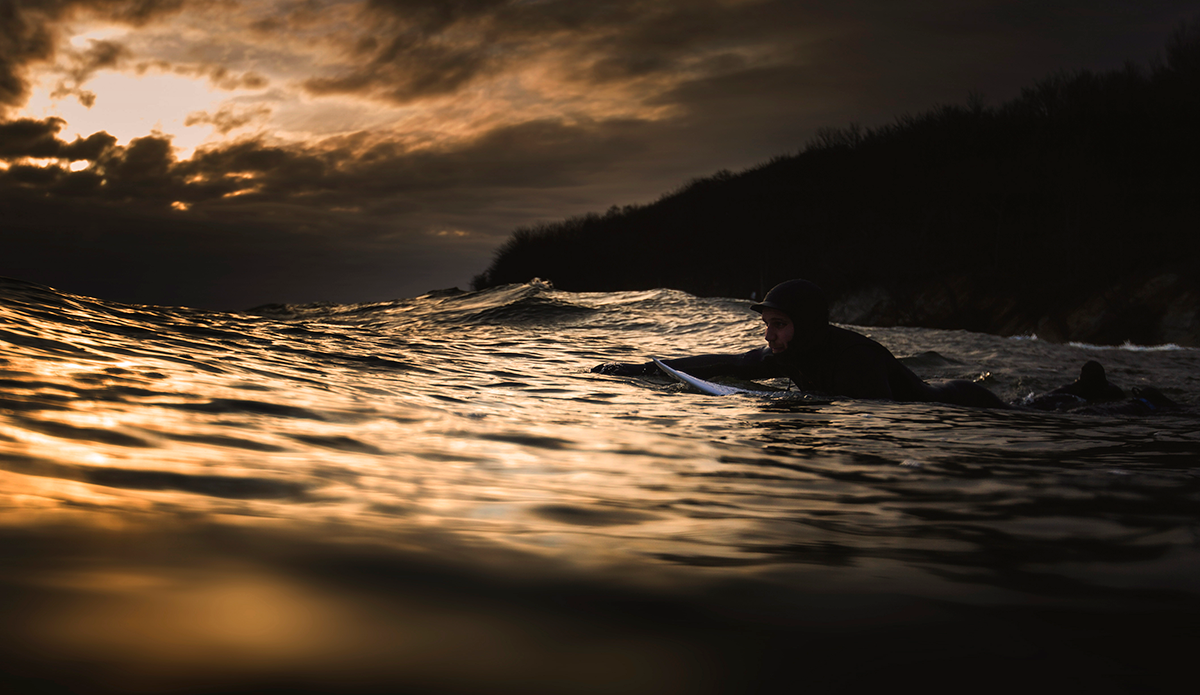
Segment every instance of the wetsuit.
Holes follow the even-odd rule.
[[[827,325],[824,339],[808,352],[774,354],[769,347],[754,349],[740,355],[712,354],[665,360],[669,366],[704,379],[723,375],[750,380],[786,376],[802,391],[843,397],[918,402],[941,402],[968,406],[1001,408],[1009,406],[981,385],[961,380],[930,384],[925,382],[893,356],[884,346],[866,336],[835,326]],[[632,375],[656,373],[657,367],[652,362],[644,364],[606,364],[592,370],[611,374]]]
[[[792,280],[776,286],[753,309],[768,318],[767,340],[776,342],[777,352],[766,346],[737,355],[713,354],[665,360],[666,365],[704,379],[720,376],[732,376],[749,380],[786,376],[803,391],[843,397],[918,402],[935,402],[987,408],[1012,407],[986,388],[972,381],[954,380],[927,383],[902,364],[881,344],[863,335],[829,324],[827,300],[819,287],[805,280]],[[1124,391],[1107,381],[1103,367],[1094,360],[1086,362],[1077,381],[1019,404],[1042,410],[1065,410],[1103,414],[1149,414],[1179,409],[1177,405],[1155,388],[1134,388],[1134,399],[1125,400]],[[639,364],[610,363],[597,366],[592,372],[622,375],[648,375],[659,371],[654,362]],[[780,332],[787,328],[774,326],[780,313],[792,324],[791,337],[780,341]]]
[[[1083,405],[1110,402],[1124,399],[1125,395],[1122,389],[1108,382],[1102,365],[1090,359],[1081,369],[1080,377],[1072,383],[1026,401],[1023,405],[1042,410],[1070,410]]]
[[[774,353],[768,346],[738,355],[704,355],[664,361],[670,366],[701,378],[726,375],[749,379],[788,377],[803,391],[855,398],[882,399],[905,401],[929,401],[980,407],[1004,408],[1009,406],[988,390],[975,383],[960,380],[927,384],[901,363],[881,344],[863,335],[829,324],[827,300],[818,286],[803,280],[794,280],[779,284],[767,294],[762,302],[751,307],[754,311],[776,310],[787,316],[795,326],[796,337],[782,352]],[[598,366],[592,371],[611,374],[633,375],[654,373],[658,369],[651,363],[633,365],[613,363]]]

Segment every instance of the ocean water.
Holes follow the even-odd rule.
[[[569,294],[541,282],[362,305],[271,306],[239,314],[117,304],[5,279],[0,289],[0,671],[5,689],[30,692],[501,692],[688,693],[792,690],[831,692],[911,685],[928,690],[1157,691],[1188,672],[1200,636],[1200,350],[1171,346],[1103,347],[914,328],[862,328],[926,378],[977,378],[1011,403],[1070,382],[1089,358],[1099,360],[1119,387],[1157,386],[1182,408],[1152,415],[1077,414],[812,398],[774,380],[775,396],[705,396],[665,379],[593,375],[596,363],[746,350],[763,342],[748,300],[698,298],[676,291]]]

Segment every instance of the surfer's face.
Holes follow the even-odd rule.
[[[774,353],[784,352],[794,337],[794,325],[788,316],[779,310],[768,308],[764,308],[762,314],[762,319],[766,325],[765,338]]]

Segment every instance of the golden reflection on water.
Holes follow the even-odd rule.
[[[45,587],[92,595],[93,600],[73,602],[39,618],[32,637],[80,658],[122,661],[137,653],[139,664],[161,668],[199,670],[220,663],[224,668],[271,667],[300,663],[316,657],[335,659],[355,623],[344,609],[330,605],[330,598],[282,577],[263,574],[251,567],[218,567],[172,571],[168,568],[151,568],[136,574],[127,569],[45,577]]]
[[[58,526],[8,549],[20,553],[21,567],[0,566],[0,583],[8,607],[0,631],[0,654],[74,665],[58,674],[61,679],[102,677],[107,687],[143,691],[214,687],[223,692],[243,692],[255,683],[292,683],[339,692],[389,683],[405,692],[462,688],[472,692],[522,691],[553,692],[564,683],[583,680],[582,692],[707,692],[707,666],[691,664],[696,650],[669,638],[673,628],[631,629],[624,618],[590,617],[571,605],[612,599],[558,584],[561,571],[530,557],[451,539],[442,532],[394,537],[389,547],[356,545],[351,532],[337,541],[314,540],[317,527],[247,533],[178,523],[131,522],[128,514],[115,532]],[[522,584],[531,580],[538,595],[551,598],[564,590],[565,609],[538,605]],[[445,559],[457,555],[462,559],[450,566]]]
[[[171,514],[232,515],[340,523],[391,529],[408,525],[446,529],[537,552],[576,552],[586,563],[627,553],[653,552],[674,544],[738,535],[734,529],[714,533],[714,519],[633,510],[671,506],[677,496],[678,470],[694,466],[711,467],[720,454],[689,438],[663,438],[655,432],[595,427],[595,420],[610,417],[611,401],[582,407],[585,412],[545,411],[549,423],[530,422],[521,411],[543,407],[517,388],[491,392],[466,411],[373,402],[333,390],[264,375],[244,359],[223,369],[242,372],[238,380],[153,359],[120,361],[120,373],[102,372],[81,361],[15,359],[8,366],[38,388],[13,393],[31,399],[55,392],[84,396],[7,428],[14,441],[4,446],[34,460],[57,462],[59,476],[88,478],[90,468],[190,476],[217,475],[235,484],[240,479],[264,477],[302,484],[304,493],[285,499],[235,499],[172,489],[175,479],[131,482],[132,488],[41,477],[36,506],[119,508]],[[311,418],[230,408],[190,408],[223,401],[242,402],[250,397],[311,413]],[[90,390],[133,381],[154,391],[113,398]],[[678,413],[658,405],[670,425]],[[9,495],[10,503],[19,509],[26,497]],[[561,400],[579,411],[567,389]],[[162,378],[138,379],[139,373],[153,372]]]

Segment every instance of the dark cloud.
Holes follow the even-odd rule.
[[[227,134],[236,129],[264,119],[270,115],[270,109],[261,105],[257,107],[246,109],[236,109],[232,107],[223,107],[214,113],[202,112],[194,112],[185,119],[184,125],[189,126],[205,124],[212,125],[218,133]]]
[[[527,66],[547,57],[547,52],[568,50],[576,53],[589,42],[611,42],[623,32],[637,30],[639,13],[661,14],[661,7],[670,3],[629,0],[601,3],[584,3],[562,0],[529,3],[518,0],[463,0],[444,2],[433,0],[372,0],[368,5],[371,29],[356,37],[348,52],[364,61],[361,66],[333,76],[314,77],[303,84],[313,94],[355,93],[373,96],[403,104],[423,97],[451,94],[471,86],[481,78],[496,75],[509,68]],[[630,56],[606,46],[598,56],[582,58],[587,62],[600,61],[597,72],[627,73],[670,68],[670,61],[664,56],[645,53]]]
[[[0,157],[68,157],[92,147],[91,167],[75,172],[64,166],[13,165],[0,173],[0,195],[10,252],[0,259],[0,273],[119,300],[234,308],[273,301],[364,300],[418,294],[434,287],[463,284],[482,267],[507,231],[545,210],[560,208],[606,176],[613,163],[637,158],[645,125],[634,122],[567,124],[544,120],[495,130],[475,140],[439,150],[407,151],[387,142],[365,147],[359,138],[343,138],[309,146],[281,146],[253,140],[199,150],[190,160],[178,161],[166,137],[144,136],[120,148],[103,132],[69,143],[57,138],[61,120],[11,122],[0,127]]]
[[[420,216],[408,223],[416,227],[384,243],[384,236],[398,230],[395,224],[353,211],[341,211],[275,193],[222,198],[222,194],[246,190],[236,179],[183,186],[179,162],[173,163],[159,142],[148,139],[131,145],[102,175],[91,169],[73,173],[58,167],[9,167],[0,183],[0,205],[4,210],[5,253],[0,256],[0,275],[22,278],[81,293],[121,301],[232,309],[270,302],[353,301],[413,296],[431,288],[468,281],[469,270],[455,267],[467,256],[473,268],[485,264],[494,242],[441,238],[421,228]],[[190,197],[201,201],[189,210],[174,209],[169,203]],[[349,192],[327,198],[353,201]]]
[[[51,22],[58,13],[54,3],[45,3],[50,6],[34,11],[29,8],[34,4],[15,0],[0,0],[0,108],[20,106],[29,94],[24,74],[27,65],[32,62],[46,60],[53,55],[55,38]]]
[[[154,71],[204,78],[214,87],[228,91],[243,89],[263,89],[270,85],[270,79],[254,71],[238,73],[223,65],[211,63],[173,63],[166,60],[159,59],[139,62],[135,68],[139,76]]]
[[[369,8],[381,14],[399,19],[401,24],[425,35],[439,33],[460,22],[473,20],[494,15],[497,10],[512,4],[511,0],[370,0],[367,4]]]
[[[116,139],[106,133],[96,133],[85,139],[79,138],[69,144],[56,137],[66,123],[60,118],[49,118],[41,121],[25,119],[0,123],[0,158],[55,158],[69,161],[86,160],[97,160],[115,145]]]
[[[405,35],[394,37],[383,47],[378,50],[365,67],[336,77],[314,78],[305,81],[304,85],[309,92],[320,95],[354,93],[374,94],[401,104],[423,97],[456,92],[485,71],[489,64],[487,51],[477,47],[461,48],[433,43],[419,36]]]
[[[166,205],[178,201],[214,212],[233,197],[239,206],[251,203],[352,208],[362,210],[389,209],[389,202],[410,195],[457,195],[467,191],[543,187],[569,187],[589,184],[615,162],[638,158],[647,126],[636,121],[566,125],[556,121],[536,121],[493,130],[474,140],[446,148],[407,151],[392,143],[381,143],[364,149],[355,138],[344,138],[310,146],[269,144],[259,140],[246,140],[227,145],[201,148],[189,160],[177,161],[169,137],[147,135],[119,148],[105,132],[69,144],[55,137],[63,124],[58,118],[44,121],[18,121],[0,125],[0,156],[90,159],[105,185],[94,192],[99,202],[119,202],[134,199]],[[55,195],[51,179],[46,179],[38,198]],[[63,176],[66,170],[49,167]]]
[[[1046,72],[1051,61],[1090,67],[1097,60],[1147,59],[1145,52],[1159,46],[1171,22],[1196,10],[1193,3],[1174,0],[1147,7],[1120,0],[1077,1],[1057,3],[939,0],[905,3],[881,0],[826,1],[799,3],[787,0],[749,2],[642,0],[585,3],[563,0],[532,2],[485,0],[445,3],[434,0],[379,0],[369,4],[381,19],[357,39],[353,50],[366,60],[360,68],[305,83],[315,93],[365,93],[404,103],[423,96],[449,93],[472,86],[477,79],[545,59],[566,60],[558,67],[574,80],[604,84],[686,72],[694,79],[719,78],[728,68],[721,63],[744,61],[746,69],[811,67],[847,80],[847,89],[892,84],[900,88],[948,73],[961,93],[983,86],[967,84],[973,78],[989,83],[998,75],[1021,73],[1002,87],[1006,93]]]
[[[77,66],[71,76],[81,82],[85,80],[97,70],[103,68],[116,67],[122,59],[128,57],[130,53],[127,47],[116,42],[99,40],[91,40],[89,49],[79,54]]]
[[[175,13],[187,6],[218,4],[221,0],[77,0],[71,4],[78,7],[85,8],[112,20],[138,26],[163,16]]]
[[[131,55],[129,49],[120,43],[109,41],[91,40],[88,50],[72,52],[68,57],[72,65],[66,70],[66,77],[61,80],[51,96],[55,99],[70,95],[75,97],[84,105],[90,108],[95,102],[96,96],[93,92],[83,89],[82,85],[101,69],[118,67],[123,60]]]
[[[582,65],[591,65],[590,77],[599,82],[640,77],[652,73],[669,73],[680,69],[695,70],[714,66],[703,62],[715,55],[735,56],[739,50],[752,51],[758,60],[777,60],[790,52],[789,47],[804,40],[808,31],[813,31],[808,3],[797,3],[784,0],[768,0],[755,3],[696,2],[692,3],[654,3],[637,14],[635,21],[617,21],[610,25],[594,26],[577,45],[576,51]]]
[[[180,65],[172,67],[165,63],[158,66],[163,69],[172,69],[176,74],[198,76],[206,78],[213,86],[223,90],[231,91],[241,89],[265,89],[269,84],[269,80],[264,76],[253,71],[238,74],[221,65]]]
[[[0,157],[56,157],[65,144],[56,137],[66,122],[58,118],[51,118],[43,121],[24,119],[0,124]]]
[[[364,93],[402,104],[426,96],[450,94],[470,84],[475,78],[498,69],[504,54],[485,27],[508,0],[452,0],[445,2],[432,2],[428,0],[372,0],[367,6],[371,24],[369,30],[356,38],[349,52],[362,61],[360,66],[335,76],[310,78],[304,82],[305,89],[315,94]],[[447,34],[463,23],[476,24],[462,36]]]

